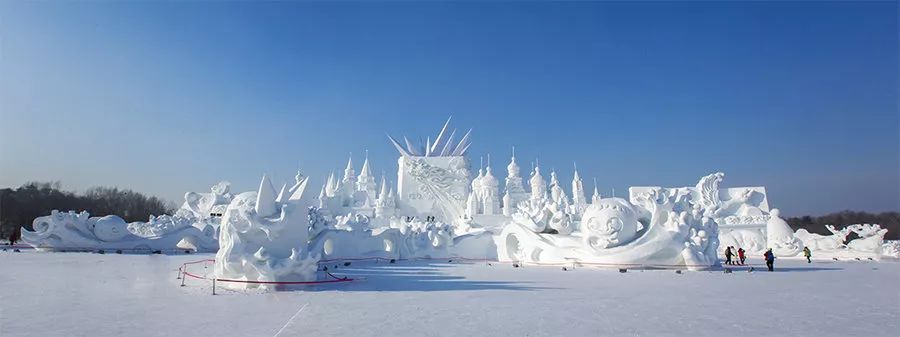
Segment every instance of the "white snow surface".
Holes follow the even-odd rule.
[[[796,259],[777,259],[775,272],[766,272],[757,256],[750,257],[757,271],[750,273],[738,266],[732,274],[714,271],[676,273],[671,270],[630,270],[626,273],[605,269],[581,268],[565,271],[558,267],[530,266],[514,269],[510,264],[427,261],[388,263],[358,262],[333,270],[336,275],[357,278],[351,282],[310,286],[304,291],[219,290],[213,297],[209,281],[187,279],[185,288],[176,277],[178,267],[185,262],[215,257],[211,254],[179,255],[131,255],[76,253],[44,253],[25,250],[20,253],[0,252],[0,290],[0,336],[444,336],[590,336],[609,335],[668,336],[677,335],[714,336],[896,336],[900,330],[900,263],[893,261],[815,261],[811,265]],[[203,263],[190,267],[191,272],[204,273]]]

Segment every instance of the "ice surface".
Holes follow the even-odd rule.
[[[442,261],[388,264],[354,263],[348,267],[341,266],[334,272],[365,280],[311,287],[308,291],[270,292],[219,290],[219,295],[211,296],[208,282],[188,279],[186,287],[180,287],[175,271],[183,262],[213,257],[209,254],[169,256],[72,253],[0,252],[0,263],[5,269],[0,281],[0,336],[273,336],[281,330],[280,336],[561,336],[635,335],[646,336],[895,336],[900,326],[900,291],[895,287],[900,276],[900,263],[860,261],[841,262],[777,259],[775,272],[720,272],[627,271],[580,268],[563,272],[558,266],[514,268],[507,264],[462,263]],[[752,255],[750,260],[758,270],[761,261]]]

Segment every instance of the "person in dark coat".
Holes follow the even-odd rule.
[[[764,256],[766,263],[767,266],[769,271],[774,271],[774,263],[775,257],[773,253],[771,248],[770,248],[765,252]]]
[[[731,250],[731,246],[727,246],[725,252],[724,252],[726,259],[725,264],[728,265],[732,264],[732,256],[733,254]]]
[[[14,246],[21,236],[21,233],[20,228],[15,228],[10,234],[8,238],[10,246]]]

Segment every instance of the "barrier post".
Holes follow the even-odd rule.
[[[214,276],[212,279],[212,295],[216,295],[216,291],[215,293],[216,287],[216,279]]]
[[[185,278],[186,278],[184,273],[186,272],[186,266],[182,266],[181,273],[181,286],[184,287],[185,285]]]
[[[179,268],[176,275],[176,279],[181,279],[182,277],[181,278],[182,267],[179,267]]]

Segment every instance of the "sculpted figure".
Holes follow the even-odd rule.
[[[593,250],[597,251],[627,243],[634,239],[640,225],[638,221],[637,214],[632,205],[623,199],[617,198],[602,199],[600,203],[589,206],[582,217],[581,229],[583,244]]]

